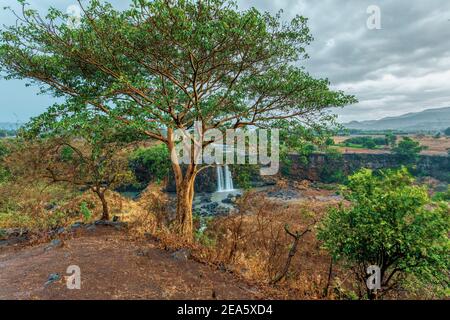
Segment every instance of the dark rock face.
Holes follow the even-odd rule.
[[[194,200],[193,209],[196,214],[202,217],[218,216],[231,214],[229,213],[236,209],[237,201],[242,195],[236,192],[235,192],[230,194],[223,193],[222,196],[216,197],[212,194],[201,194]]]
[[[77,222],[75,223],[70,226],[70,230],[73,231],[83,227],[84,224],[81,222]]]
[[[202,192],[211,193],[217,191],[217,176],[215,168],[208,168],[201,171],[198,175],[195,182],[195,192]],[[176,192],[175,180],[172,173],[170,173],[167,184],[166,189],[167,192]]]
[[[232,210],[230,207],[220,206],[215,210],[215,213],[213,213],[217,216],[224,216],[229,215]]]
[[[97,220],[99,221],[95,221],[93,226],[100,226],[113,227],[117,230],[119,231],[123,228],[127,227],[127,223],[125,222],[115,221]]]
[[[96,226],[94,225],[90,225],[85,229],[90,232],[95,232],[96,230]]]
[[[356,171],[362,168],[376,169],[391,168],[398,168],[402,163],[402,159],[395,155],[391,154],[343,154],[338,158],[331,158],[327,155],[323,154],[313,154],[309,156],[308,163],[304,164],[298,155],[291,155],[291,167],[287,169],[289,177],[299,180],[323,181],[326,177],[327,172],[332,172],[339,170],[345,175],[351,174]],[[433,156],[424,155],[420,156],[414,173],[433,177],[439,180],[444,180],[449,179],[450,169],[450,157],[444,156]]]
[[[386,168],[394,168],[399,167],[402,163],[402,159],[395,155],[391,154],[343,154],[336,156],[332,156],[321,153],[314,153],[309,156],[306,164],[303,162],[301,157],[297,155],[290,155],[290,166],[280,168],[280,174],[281,172],[288,177],[297,180],[306,180],[322,182],[339,182],[339,178],[349,175],[361,168],[377,169]],[[426,176],[430,176],[442,181],[450,181],[450,157],[444,156],[434,156],[422,155],[419,158],[414,174],[418,174]],[[217,177],[216,168],[212,167],[201,171],[197,177],[195,184],[195,189],[196,193],[211,193],[217,191]],[[252,187],[261,187],[275,184],[276,180],[272,176],[263,177],[257,172],[250,177]],[[167,180],[166,192],[176,192],[174,177],[170,174]],[[230,168],[233,177],[235,188],[240,188],[233,165]],[[140,170],[145,170],[145,168],[140,168]],[[140,174],[145,175],[142,171]]]

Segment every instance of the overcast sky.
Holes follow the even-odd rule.
[[[377,119],[431,108],[450,107],[450,0],[444,0],[288,0],[238,0],[239,6],[244,9],[252,6],[265,11],[276,12],[281,9],[285,10],[282,18],[287,19],[299,14],[309,18],[309,25],[315,40],[307,50],[311,58],[303,64],[310,73],[317,77],[328,77],[334,88],[356,95],[360,103],[336,111],[342,121]],[[24,81],[8,81],[0,79],[0,121],[21,122],[40,113],[56,100],[46,96],[36,96],[37,90],[31,87],[25,87]],[[27,0],[34,7],[45,11],[50,5],[64,10],[77,2],[73,0]],[[372,4],[380,7],[381,29],[369,29],[366,22],[371,15],[367,10]],[[0,9],[0,22],[10,24],[14,22],[9,13]],[[0,0],[0,7],[8,6],[16,7],[16,0]],[[128,0],[113,0],[119,8],[126,8]]]

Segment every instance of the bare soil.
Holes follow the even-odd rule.
[[[260,289],[237,278],[233,275],[191,260],[177,258],[170,252],[159,249],[155,243],[133,241],[124,232],[105,227],[99,227],[93,232],[84,231],[73,238],[63,240],[63,246],[46,250],[48,243],[33,246],[11,247],[0,249],[0,299],[27,299],[74,300],[93,299],[97,300],[110,299],[251,299],[264,298]],[[66,285],[67,269],[69,265],[78,265],[81,270],[81,290],[69,290]],[[45,285],[49,275],[57,273],[61,276],[61,280]]]

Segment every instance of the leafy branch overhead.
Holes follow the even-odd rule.
[[[295,62],[307,57],[305,48],[312,39],[304,17],[298,16],[288,23],[282,23],[280,14],[275,16],[252,9],[239,11],[234,3],[221,0],[205,1],[155,1],[135,0],[130,8],[122,12],[116,11],[110,4],[92,0],[87,8],[82,7],[83,13],[79,27],[75,29],[66,25],[68,15],[52,8],[44,18],[23,4],[23,12],[17,15],[18,24],[7,28],[0,35],[0,59],[3,70],[11,78],[27,78],[37,82],[43,90],[66,98],[66,102],[60,111],[79,112],[83,110],[98,110],[139,128],[154,139],[165,140],[159,131],[161,127],[191,127],[194,120],[201,120],[209,127],[240,127],[251,124],[264,125],[276,119],[293,118],[308,124],[311,117],[324,121],[332,118],[323,110],[329,107],[346,105],[355,101],[354,97],[329,90],[327,80],[313,78],[301,68],[295,66]]]

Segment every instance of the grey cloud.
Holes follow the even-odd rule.
[[[334,88],[341,89],[358,97],[360,103],[337,111],[343,121],[373,119],[436,107],[450,106],[450,0],[430,0],[426,1],[414,0],[323,0],[319,1],[309,0],[238,0],[238,6],[243,9],[253,6],[261,10],[274,13],[283,8],[283,18],[289,19],[298,14],[309,18],[309,25],[315,40],[308,49],[311,59],[300,62],[313,76],[329,78]],[[381,10],[382,30],[369,30],[366,26],[368,15],[365,11],[369,5],[378,5]],[[73,0],[28,0],[43,10],[53,4],[62,9],[76,2]],[[121,8],[126,7],[127,1],[111,1]],[[2,5],[16,2],[11,0],[0,0]],[[4,21],[5,14],[0,13],[0,20]],[[3,80],[0,85],[4,86]]]

